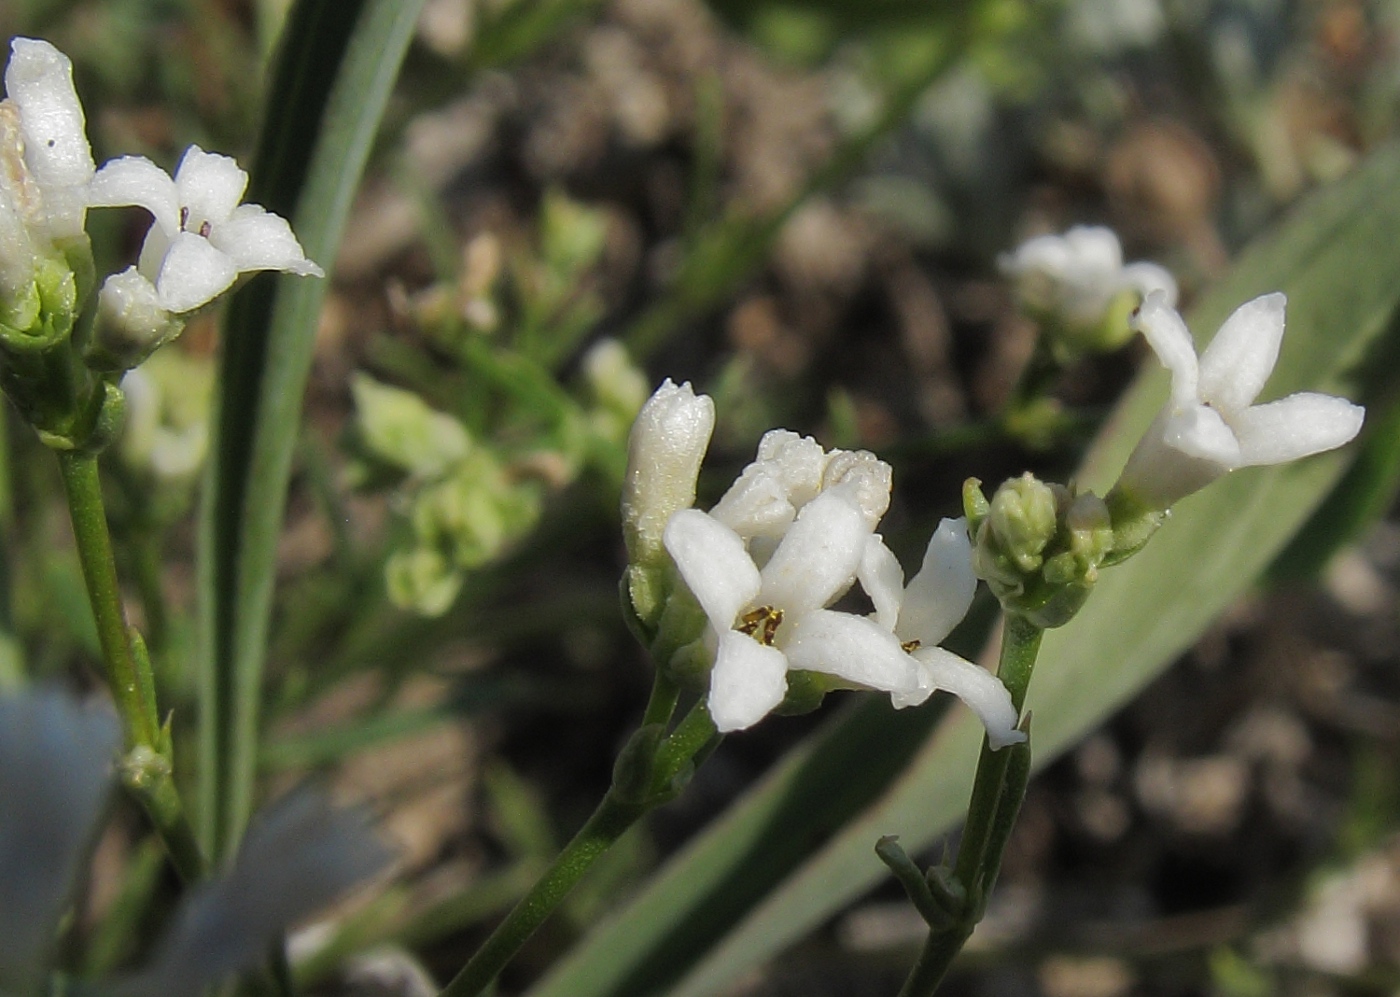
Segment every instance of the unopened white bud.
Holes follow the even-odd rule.
[[[688,382],[678,386],[668,378],[642,407],[629,436],[628,463],[623,485],[621,504],[624,532],[631,563],[649,565],[658,563],[665,558],[662,539],[666,523],[674,512],[693,505],[699,469],[707,451],[715,420],[714,403],[708,395],[696,395]]]

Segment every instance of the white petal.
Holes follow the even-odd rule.
[[[162,262],[155,282],[162,307],[176,314],[193,310],[207,303],[229,288],[237,277],[237,269],[229,257],[215,248],[204,238],[189,232],[181,232],[175,236]]]
[[[907,587],[895,631],[902,641],[918,640],[923,646],[939,644],[965,616],[971,604],[978,582],[971,563],[971,544],[967,534],[965,518],[951,519],[944,518],[930,540],[921,567]]]
[[[1065,233],[1064,239],[1070,251],[1065,277],[1070,282],[1086,289],[1092,288],[1103,293],[1111,293],[1113,289],[1110,282],[1118,275],[1122,268],[1122,246],[1113,230],[1102,226],[1075,226]]]
[[[1168,445],[1189,456],[1215,463],[1227,470],[1240,466],[1242,458],[1239,444],[1234,433],[1218,412],[1208,406],[1196,404],[1172,414],[1165,422],[1163,438]]]
[[[1156,510],[1168,509],[1180,499],[1204,487],[1232,469],[1215,461],[1205,460],[1190,456],[1167,444],[1164,437],[1166,427],[1170,421],[1170,412],[1163,411],[1141,439],[1128,461],[1115,487],[1147,507]]]
[[[302,248],[285,219],[254,204],[245,204],[237,207],[227,221],[211,226],[210,243],[234,259],[240,273],[261,270],[273,270],[289,272],[303,276],[323,277],[325,271],[304,256]]]
[[[757,599],[760,604],[779,607],[789,613],[798,613],[825,606],[846,590],[854,579],[864,553],[866,540],[872,532],[852,495],[844,488],[825,491],[802,509],[762,572],[762,586]]]
[[[755,462],[746,467],[722,498],[710,511],[710,515],[747,539],[756,536],[780,537],[795,517],[797,511],[787,497],[787,491],[780,479],[767,464]]]
[[[144,157],[126,156],[107,162],[94,176],[88,187],[88,204],[94,207],[135,205],[143,207],[151,213],[164,232],[172,238],[180,229],[180,206],[175,182],[160,167]]]
[[[1201,355],[1198,392],[1200,400],[1209,402],[1222,412],[1228,414],[1243,410],[1257,398],[1276,363],[1284,331],[1286,297],[1274,292],[1249,301],[1234,311]]]
[[[1178,287],[1172,274],[1164,268],[1151,262],[1136,262],[1123,267],[1120,279],[1122,287],[1134,289],[1145,298],[1154,291],[1159,291],[1164,295],[1165,303],[1170,307],[1174,308],[1178,299]]]
[[[1171,373],[1173,406],[1184,408],[1197,402],[1198,367],[1194,344],[1186,325],[1168,303],[1164,293],[1156,292],[1148,295],[1131,320],[1134,329],[1142,332],[1161,362]]]
[[[774,429],[764,434],[758,445],[755,463],[762,465],[782,483],[789,501],[798,509],[815,498],[822,488],[822,475],[826,467],[827,455],[819,443],[811,437],[805,437],[785,429]]]
[[[16,37],[11,44],[11,55],[5,74],[6,93],[20,109],[22,130],[26,141],[25,157],[36,180],[44,187],[76,187],[86,183],[94,174],[94,164],[85,131],[84,113],[74,88],[71,61],[47,41]]]
[[[781,632],[779,643],[791,667],[834,675],[861,686],[882,691],[906,694],[914,692],[918,686],[918,666],[891,632],[868,617],[830,610],[816,610],[797,616],[790,629],[786,628]]]
[[[175,181],[181,206],[188,210],[187,226],[196,231],[202,222],[208,221],[216,225],[230,218],[241,199],[249,178],[232,157],[207,152],[193,144],[185,153],[176,171]]]
[[[1276,464],[1337,448],[1353,439],[1361,429],[1365,409],[1343,399],[1319,393],[1299,393],[1271,403],[1252,407],[1235,415],[1231,421],[1240,442],[1243,465]]]
[[[893,631],[900,614],[901,603],[904,598],[904,577],[902,567],[879,535],[875,534],[867,539],[857,578],[863,589],[873,602],[875,611],[874,618],[881,626]]]
[[[931,685],[933,689],[951,692],[971,708],[986,727],[989,743],[995,749],[1026,740],[1026,736],[1015,728],[1019,719],[1006,689],[998,678],[977,665],[939,647],[923,647],[911,653],[924,676],[924,684]],[[897,708],[916,703],[902,702],[898,696],[892,698]]]
[[[673,514],[665,527],[662,541],[687,585],[700,603],[712,625],[720,632],[729,631],[742,607],[752,604],[760,589],[760,575],[744,547],[743,540],[733,531],[699,510],[683,509]]]
[[[707,704],[717,730],[723,733],[744,729],[756,723],[782,702],[787,690],[786,674],[788,665],[785,655],[775,648],[762,645],[748,636],[732,630],[720,634],[715,664],[712,672]]]

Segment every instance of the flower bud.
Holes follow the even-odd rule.
[[[177,336],[183,329],[184,321],[172,315],[160,305],[155,286],[132,266],[105,279],[98,296],[98,310],[92,343],[84,356],[87,364],[97,370],[112,371],[130,370],[143,362],[159,347]]]
[[[670,562],[662,544],[663,531],[673,512],[693,506],[697,478],[714,426],[714,405],[710,396],[695,394],[688,382],[678,386],[667,379],[643,406],[632,428],[621,502],[624,538],[629,556],[629,594],[639,620],[648,625],[653,624],[665,601],[660,580]]]
[[[1075,495],[1061,485],[1042,483],[1029,474],[1005,482],[988,503],[973,480],[963,490],[973,541],[973,567],[1008,611],[1023,616],[1041,628],[1057,627],[1069,621],[1082,605],[1097,578],[1098,570],[1113,549],[1115,536],[1109,511],[1103,500],[1092,494]]]
[[[439,617],[450,608],[462,585],[463,576],[440,552],[432,548],[420,546],[393,552],[385,564],[385,581],[387,596],[396,607],[428,617]]]
[[[471,446],[471,440],[464,426],[454,417],[431,408],[415,393],[383,384],[364,374],[358,373],[353,377],[351,387],[357,411],[357,425],[363,445],[375,457],[415,477],[424,478],[436,477],[467,456]]]

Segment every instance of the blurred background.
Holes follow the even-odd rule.
[[[450,974],[606,789],[613,756],[641,712],[652,667],[624,629],[615,598],[623,557],[615,510],[627,420],[662,376],[714,394],[720,420],[700,499],[713,502],[773,425],[813,434],[828,446],[871,448],[896,465],[896,501],[883,529],[907,562],[939,517],[958,514],[964,477],[994,482],[1027,469],[1063,480],[1147,352],[1140,343],[1067,363],[1029,406],[1013,405],[1036,339],[995,262],[1026,237],[1091,222],[1115,228],[1130,260],[1153,259],[1175,273],[1188,305],[1264,227],[1393,136],[1400,106],[1400,6],[1387,0],[785,0],[428,0],[337,259],[319,330],[280,562],[263,768],[269,794],[316,771],[344,798],[368,802],[400,850],[393,876],[293,939],[299,976],[318,993],[415,993]],[[1295,552],[1139,698],[1033,781],[992,908],[946,993],[1104,997],[1133,994],[1390,994],[1400,991],[1400,676],[1396,618],[1400,531],[1392,516],[1344,548]],[[46,37],[73,58],[97,158],[142,153],[169,167],[189,142],[250,160],[285,0],[5,0],[0,32]],[[192,701],[193,520],[218,318],[203,314],[156,365],[163,435],[115,454],[112,500],[134,613],[151,636],[176,715]],[[81,677],[95,645],[55,476],[34,442],[12,426],[0,513],[8,601],[0,677]],[[815,715],[771,721],[722,745],[683,797],[625,840],[504,978],[502,993],[520,993],[589,926],[840,705],[840,695]],[[893,994],[924,931],[897,887],[885,886],[729,992],[754,997]],[[142,951],[142,931],[112,913],[172,889],[136,812],[119,812],[99,844],[76,932],[90,972],[122,966]],[[395,433],[410,396],[458,421],[475,448],[413,464]],[[99,212],[92,220],[99,262],[130,259],[147,225],[140,212]]]

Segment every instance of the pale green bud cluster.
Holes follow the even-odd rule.
[[[473,440],[464,425],[449,414],[433,409],[414,393],[386,385],[360,373],[353,382],[359,441],[370,463],[400,475],[405,485],[403,510],[408,530],[403,544],[389,556],[385,570],[386,587],[391,600],[400,607],[432,617],[449,609],[464,580],[464,573],[496,559],[533,527],[541,514],[541,484],[506,466],[491,449]],[[372,478],[368,463],[354,470],[361,484]]]
[[[989,502],[974,478],[964,485],[964,504],[973,545],[973,568],[983,578],[1008,612],[1020,614],[1041,628],[1062,626],[1079,610],[1096,580],[1099,570],[1113,550],[1114,532],[1108,509],[1101,499],[1090,493],[1076,495],[1064,486],[1043,483],[1029,473],[1002,483]]]

